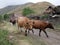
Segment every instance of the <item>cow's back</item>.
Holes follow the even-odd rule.
[[[34,20],[34,23],[33,28],[39,29],[43,29],[49,24],[47,22],[40,20]]]
[[[22,26],[28,22],[30,20],[26,17],[19,17],[17,20],[18,26],[22,27]]]

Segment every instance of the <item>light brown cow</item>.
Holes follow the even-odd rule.
[[[46,35],[48,37],[47,33],[45,29],[47,28],[54,29],[53,25],[49,22],[44,21],[40,20],[31,20],[34,22],[32,27],[36,29],[39,29],[39,37],[42,30]]]
[[[18,16],[17,21],[18,28],[22,27],[26,29],[25,32],[25,36],[27,36],[27,30],[31,30],[32,29],[32,25],[33,25],[31,20],[29,18],[25,17],[19,17]],[[32,31],[33,33],[33,30]]]
[[[32,29],[32,25],[33,25],[31,20],[29,18],[23,16],[19,17],[10,19],[10,21],[13,25],[17,23],[18,29],[19,31],[19,27],[22,32],[21,28],[23,28],[21,27],[25,28],[25,34],[27,37],[27,30],[31,30]],[[34,34],[33,30],[32,31]]]

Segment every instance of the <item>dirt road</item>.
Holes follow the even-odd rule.
[[[25,36],[23,35],[25,34],[16,34],[14,33],[10,34],[10,37],[12,37],[12,40],[16,39],[14,40],[20,43],[17,45],[25,45],[23,44],[27,45],[60,45],[60,32],[58,32],[48,29],[46,30],[49,36],[49,38],[47,38],[45,34],[43,33],[45,32],[41,32],[41,37],[38,36],[38,34],[39,30],[35,30],[34,28],[34,33],[35,31],[34,35],[31,31],[30,34],[29,33],[27,37]],[[17,27],[13,26],[8,23],[9,24],[4,25],[4,27],[2,28],[7,29],[11,32],[16,32],[18,30]],[[13,42],[14,42],[14,41],[13,40]],[[23,43],[23,42],[24,42],[25,43]]]
[[[37,37],[39,38],[37,39],[41,39],[48,45],[60,45],[60,33],[58,32],[52,31],[54,30],[47,29],[47,32],[49,36],[49,38],[47,38],[45,34],[42,32],[41,33],[41,37],[38,37],[37,34],[38,36],[38,33],[35,29],[35,34]]]

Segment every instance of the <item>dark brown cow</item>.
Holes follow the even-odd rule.
[[[48,37],[47,33],[45,29],[47,28],[54,29],[53,25],[49,22],[38,20],[31,20],[34,22],[33,27],[33,28],[37,29],[41,29],[39,31],[39,37],[42,30],[46,35]]]
[[[16,22],[16,18],[14,14],[13,13],[10,17],[10,22],[14,25]]]

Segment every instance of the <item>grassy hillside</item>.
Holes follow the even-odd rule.
[[[9,42],[8,38],[7,38],[9,33],[8,32],[7,30],[0,29],[0,45],[14,45],[10,42]]]
[[[22,9],[25,9],[23,8],[28,7],[34,4],[35,3],[28,2],[30,3],[23,4],[15,9],[13,10],[8,12],[8,14],[13,13],[22,14]]]
[[[10,13],[17,11],[19,11],[19,9],[25,6],[32,4],[33,3],[25,3],[27,4],[17,5],[10,5],[1,9],[0,10],[0,15],[5,14],[9,12],[9,13],[12,12]]]
[[[20,6],[18,5],[12,5],[10,6],[5,7],[1,9],[0,10],[0,15],[3,14],[4,14],[15,9],[16,8]]]
[[[34,10],[35,12],[35,14],[39,14],[43,13],[45,9],[49,6],[54,6],[50,3],[48,2],[44,2],[32,3],[31,2],[24,4],[20,5],[16,5],[8,6],[0,10],[0,14],[9,13],[7,14],[11,13],[15,13],[22,14],[22,10],[27,7],[28,7]]]
[[[38,2],[38,3],[31,5],[30,9],[31,7],[36,13],[37,14],[42,14],[48,6],[53,6],[51,3],[47,2]]]
[[[29,36],[24,36],[24,29],[22,33],[21,34],[20,29],[19,31],[17,25],[14,26],[12,25],[8,22],[4,21],[4,23],[0,23],[0,28],[4,30],[0,30],[0,42],[1,42],[3,43],[0,43],[0,45],[46,45],[44,41],[43,40],[38,38],[38,37],[33,36],[34,34],[31,35],[31,33],[27,35]],[[3,41],[1,41],[1,40],[2,40]]]

